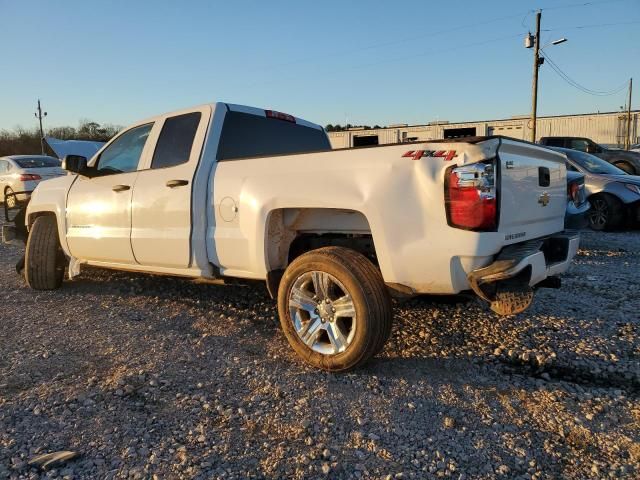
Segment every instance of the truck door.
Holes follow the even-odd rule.
[[[132,194],[138,173],[138,164],[149,154],[147,141],[154,123],[148,123],[130,129],[120,135],[102,151],[94,164],[95,175],[91,177],[78,176],[69,192],[67,202],[67,240],[70,252],[75,258],[113,263],[131,264],[135,263],[130,241],[131,225],[131,206]]]
[[[140,171],[133,193],[131,245],[137,262],[142,265],[178,268],[187,268],[190,263],[191,250],[192,204],[192,190],[194,175],[198,166],[211,111],[209,106],[164,117],[158,139],[148,165]],[[207,198],[199,198],[198,201],[207,202]]]

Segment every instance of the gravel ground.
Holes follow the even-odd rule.
[[[418,478],[638,478],[640,474],[640,305],[639,293],[640,233],[586,233],[581,251],[559,290],[540,290],[531,310],[511,318],[499,318],[474,301],[458,298],[421,298],[397,305],[393,336],[383,352],[362,370],[335,376],[300,365],[276,324],[276,310],[261,283],[244,286],[211,286],[170,279],[84,268],[82,275],[56,292],[31,292],[13,270],[21,249],[0,244],[0,478]],[[80,456],[44,473],[27,464],[36,455],[60,450],[75,450]]]

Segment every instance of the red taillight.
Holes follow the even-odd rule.
[[[281,120],[293,123],[296,123],[296,120],[294,116],[285,113],[269,110],[265,110],[266,117],[268,118],[272,118]]]
[[[449,169],[447,183],[447,211],[449,224],[453,227],[479,231],[491,231],[497,228],[497,205],[494,176],[494,163],[478,163]]]
[[[41,180],[41,176],[36,174],[20,174],[19,176],[19,180],[22,181],[34,181]]]
[[[573,202],[576,206],[580,204],[580,188],[578,184],[579,183],[570,183],[568,186],[568,192],[569,200]]]

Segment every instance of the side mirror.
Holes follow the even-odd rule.
[[[87,158],[83,156],[75,155],[66,155],[62,161],[61,168],[68,171],[73,173],[82,174],[87,168]]]

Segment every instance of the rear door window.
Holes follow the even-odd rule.
[[[201,119],[201,112],[193,112],[187,114],[171,117],[166,119],[159,137],[151,164],[152,169],[171,167],[185,163],[189,161],[191,151],[197,129]]]

